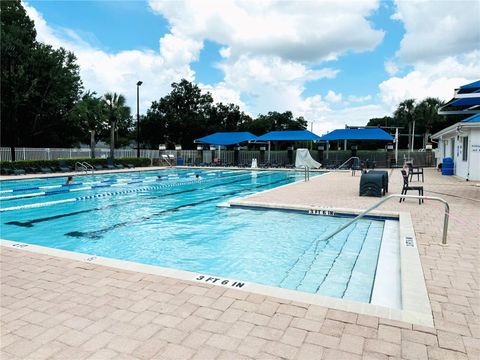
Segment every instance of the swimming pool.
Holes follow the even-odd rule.
[[[0,196],[1,222],[1,237],[5,239],[65,250],[242,280],[256,283],[370,303],[385,221],[365,218],[328,241],[320,241],[323,236],[344,224],[349,218],[329,216],[313,216],[305,213],[235,207],[218,207],[226,201],[304,179],[302,173],[275,171],[250,172],[246,171],[170,169],[162,171],[76,177],[76,184],[64,187],[65,178],[57,178],[2,182]]]

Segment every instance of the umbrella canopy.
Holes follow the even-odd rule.
[[[313,133],[309,131],[305,130],[293,130],[289,131],[272,131],[261,136],[257,138],[257,140],[264,141],[307,141],[320,140],[320,137]]]
[[[321,137],[319,140],[327,141],[342,140],[374,140],[393,141],[393,137],[389,134],[383,130],[379,128],[359,128],[357,129],[338,129],[331,132]]]
[[[238,144],[242,142],[259,139],[254,135],[249,132],[218,132],[195,140],[196,143],[201,143],[213,145],[233,145]]]

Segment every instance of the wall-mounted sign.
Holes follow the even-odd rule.
[[[407,236],[405,238],[405,246],[410,247],[415,247],[415,242],[413,237]]]

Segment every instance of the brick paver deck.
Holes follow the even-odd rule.
[[[401,204],[395,201],[385,204],[379,209],[411,211],[436,328],[426,328],[404,323],[234,290],[164,277],[126,271],[8,248],[1,246],[1,359],[318,359],[480,359],[479,243],[480,239],[480,186],[450,177],[442,177],[432,169],[426,172],[425,194],[444,197],[451,204],[451,216],[448,246],[441,246],[442,206],[428,201],[420,207],[414,199]],[[358,197],[359,176],[353,177],[348,173],[335,173],[251,197],[256,201],[363,209],[379,199]],[[398,192],[401,187],[401,175],[397,170],[391,175],[390,192]]]

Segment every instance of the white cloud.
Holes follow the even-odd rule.
[[[379,0],[345,1],[327,0],[323,1],[225,0],[220,1],[209,0],[160,1],[150,0],[149,4],[153,11],[165,17],[170,24],[172,33],[195,39],[208,39],[229,47],[232,56],[239,57],[247,53],[258,55],[277,56],[287,60],[302,61],[315,61],[335,58],[349,50],[358,51],[372,50],[380,43],[384,35],[383,31],[375,29],[367,19],[379,6]]]
[[[396,13],[394,18],[402,21],[407,32],[401,41],[400,48],[397,54],[402,61],[412,63],[420,61],[429,61],[468,52],[474,49],[478,49],[480,42],[480,2],[476,0],[446,0],[440,1],[418,0],[396,0]]]
[[[343,94],[339,93],[338,94],[331,90],[330,89],[325,97],[325,100],[331,103],[340,103],[342,100],[342,95]]]
[[[171,83],[184,78],[193,82],[195,75],[189,64],[196,60],[203,45],[202,42],[179,36],[168,34],[159,40],[161,46],[158,52],[150,50],[133,50],[114,53],[109,53],[96,48],[84,41],[80,36],[70,29],[53,28],[49,26],[41,14],[33,6],[23,3],[29,17],[34,21],[38,40],[56,47],[63,47],[75,53],[80,70],[81,77],[84,84],[84,88],[94,90],[100,95],[110,91],[114,91],[125,95],[132,111],[136,108],[136,84],[138,80],[142,80],[143,84],[140,89],[141,111],[145,112],[153,100],[157,100],[169,92]]]
[[[385,68],[386,72],[391,76],[393,76],[398,73],[399,69],[398,65],[393,61],[391,60],[389,60],[384,63]]]
[[[449,57],[438,63],[432,64],[421,63],[416,65],[414,70],[402,77],[393,77],[383,82],[379,85],[380,91],[380,96],[383,102],[392,110],[403,100],[409,98],[423,99],[427,97],[437,97],[445,101],[450,99],[453,95],[454,89],[462,85],[478,80],[480,72],[480,51],[474,51],[464,56],[456,57]]]
[[[347,97],[349,102],[359,103],[368,101],[372,99],[372,95],[360,96],[351,95]]]

